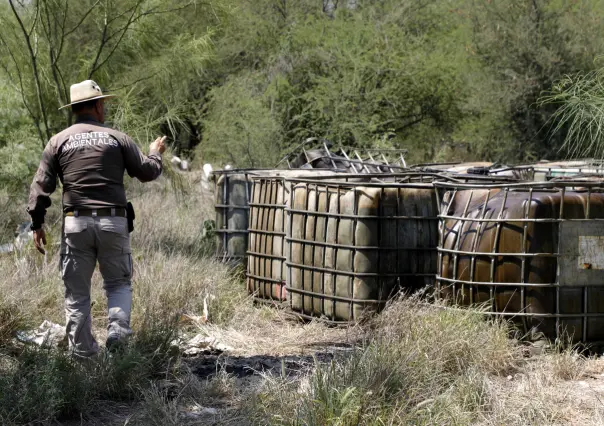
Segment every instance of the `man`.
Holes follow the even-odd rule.
[[[58,176],[63,186],[62,204],[64,216],[62,236],[60,269],[65,288],[66,329],[70,347],[75,355],[88,357],[98,353],[98,346],[92,334],[90,304],[91,277],[98,261],[108,302],[108,335],[106,345],[109,349],[131,334],[130,319],[132,296],[131,283],[132,265],[127,213],[127,201],[123,183],[124,171],[143,182],[155,180],[162,172],[161,154],[165,151],[165,136],[157,139],[150,145],[149,156],[145,157],[130,137],[104,125],[104,99],[113,95],[105,95],[94,81],[88,80],[71,86],[70,91],[71,103],[60,108],[71,106],[76,123],[51,138],[46,147],[32,185],[27,209],[32,219],[35,246],[41,253],[45,253],[43,246],[46,242],[43,226],[46,210],[51,204],[50,195],[56,188]]]

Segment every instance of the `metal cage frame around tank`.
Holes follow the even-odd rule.
[[[285,262],[285,226],[286,219],[285,208],[285,204],[281,204],[268,202],[254,202],[256,192],[258,187],[257,183],[269,183],[271,187],[276,186],[277,191],[281,191],[282,200],[285,200],[285,178],[282,176],[254,176],[249,206],[250,206],[248,231],[248,247],[247,254],[248,262],[246,272],[246,278],[249,282],[250,279],[254,280],[254,300],[264,303],[281,303],[285,301],[272,298],[272,290],[273,285],[281,285],[282,281],[272,277],[265,277],[250,273],[250,263],[255,260],[269,259],[272,271],[273,262]],[[271,209],[275,212],[273,218],[275,217],[278,210],[281,210],[283,219],[282,224],[283,229],[270,231],[259,228],[259,220],[263,220],[267,208]],[[257,247],[251,247],[252,236],[260,237],[263,235],[270,237],[271,243],[271,253],[263,253],[254,250]],[[281,237],[281,251],[284,256],[278,256],[273,254],[275,241],[275,237]],[[259,289],[259,285],[263,285],[266,293],[268,286],[270,288],[268,293],[271,297],[267,298],[256,297],[255,294]],[[255,216],[256,221],[253,223],[254,219],[253,212],[257,209],[262,209],[262,217]],[[279,194],[275,194],[277,198]]]
[[[311,176],[309,171],[309,177],[266,176],[251,176],[253,182],[249,205],[250,207],[248,233],[248,264],[246,278],[254,280],[254,290],[258,290],[257,285],[264,285],[265,295],[270,286],[282,284],[286,276],[280,278],[266,277],[250,273],[250,264],[251,260],[269,259],[272,270],[273,262],[286,264],[287,258],[286,248],[287,242],[287,232],[288,221],[287,206],[285,202],[287,189],[286,180],[292,182],[297,179],[319,181],[338,179],[342,183],[351,183],[351,180],[357,181],[361,179],[406,179],[424,181],[428,179],[432,181],[436,178],[444,178],[439,174],[415,172],[401,173],[379,173],[358,175],[353,173],[334,173],[330,175],[323,175]],[[263,209],[262,213],[266,213],[265,209],[271,209],[275,211],[273,218],[277,215],[276,210],[281,211],[283,219],[282,224],[282,229],[270,231],[258,228],[259,222],[265,217],[254,217],[252,212],[257,209]],[[262,234],[269,236],[272,244],[271,252],[274,252],[275,237],[281,237],[281,250],[282,256],[254,251],[251,246],[252,234],[259,238]],[[284,200],[284,204],[274,204],[270,202],[254,202],[258,182],[267,183],[281,191],[281,194],[275,194],[276,198]],[[261,298],[255,297],[255,300],[264,303],[284,303],[284,300],[272,298]],[[364,186],[364,183],[354,182],[358,186]],[[273,295],[271,287],[269,294]]]
[[[292,287],[292,267],[305,271],[331,274],[334,278],[339,275],[349,276],[349,294],[353,294],[354,279],[358,277],[378,279],[380,288],[377,294],[383,294],[383,278],[395,278],[399,280],[405,276],[436,278],[436,273],[398,273],[356,272],[354,266],[355,256],[358,250],[376,250],[378,254],[378,264],[382,252],[387,251],[408,252],[412,251],[435,252],[437,247],[401,247],[397,234],[395,247],[373,246],[356,246],[356,238],[353,233],[353,243],[349,245],[342,245],[337,242],[337,231],[335,243],[305,239],[294,239],[292,214],[303,215],[305,226],[310,216],[339,219],[353,219],[353,230],[360,219],[377,220],[379,233],[381,235],[382,224],[386,221],[412,220],[417,221],[437,221],[439,217],[417,216],[386,216],[380,215],[360,216],[357,211],[358,203],[358,187],[381,188],[382,192],[389,188],[412,188],[434,190],[434,182],[438,179],[455,181],[455,178],[436,173],[409,172],[405,173],[358,175],[353,174],[316,178],[285,178],[292,183],[292,194],[289,207],[285,209],[287,216],[287,229],[285,241],[289,244],[286,261],[287,273],[287,292],[301,295],[303,307],[305,297],[309,297],[314,305],[314,299],[320,299],[322,303],[331,303],[334,313],[336,302],[349,303],[349,313],[351,317],[355,305],[372,306],[379,310],[385,306],[390,295],[383,295],[383,298],[365,300],[339,296],[325,293],[325,279],[321,282],[322,293]],[[306,208],[302,210],[291,208],[295,203],[295,192],[293,186],[299,184],[306,184],[306,195],[309,191],[321,189],[333,193],[337,200],[337,212],[321,212],[308,210],[308,197],[306,197]],[[323,247],[323,267],[318,267],[292,262],[293,243],[312,246],[313,255],[317,247]],[[325,267],[325,248],[352,250],[350,271],[346,271]],[[340,199],[342,194],[348,191],[354,191],[353,215],[341,213]],[[372,182],[358,181],[363,178],[394,179],[394,181]],[[336,320],[332,317],[323,320],[333,324],[346,324],[351,322]],[[296,316],[306,319],[314,319],[318,317],[295,311]],[[400,210],[400,199],[397,194],[397,210]],[[316,238],[317,230],[315,226],[313,238]],[[346,181],[332,179],[345,177]],[[397,261],[402,256],[397,252]],[[290,308],[293,298],[289,297]]]
[[[249,204],[248,229],[248,243],[246,271],[246,281],[254,280],[253,290],[252,294],[259,290],[260,285],[264,286],[265,295],[270,288],[271,297],[267,298],[253,296],[255,301],[262,303],[285,303],[285,300],[272,297],[272,286],[281,285],[286,277],[277,278],[252,274],[250,264],[253,260],[259,262],[263,259],[269,259],[271,271],[274,261],[284,265],[286,261],[286,228],[287,216],[285,203],[287,187],[285,183],[287,177],[283,175],[251,175],[252,184]],[[284,202],[280,204],[265,200],[261,202],[254,202],[256,193],[258,189],[258,183],[268,183],[271,187],[275,187],[281,194],[275,193],[275,197],[279,200],[279,194]],[[282,218],[282,229],[269,231],[258,227],[260,221],[264,220],[265,209],[274,210],[273,218],[277,216],[277,211],[281,212]],[[314,169],[298,169],[301,172],[307,172],[311,176],[313,172],[331,172],[331,175],[322,175],[312,176],[312,179],[359,179],[359,175],[340,172],[336,170]],[[262,235],[266,235],[271,242],[271,253],[261,253],[251,246],[252,235],[259,239]],[[275,237],[281,237],[281,256],[272,254],[274,251]],[[364,174],[362,178],[380,177],[391,176],[390,174],[374,174],[370,175]],[[262,216],[253,216],[253,212],[257,209],[262,209]],[[275,172],[289,172],[297,169],[285,169],[286,170],[275,170]],[[258,263],[253,270],[260,269]]]
[[[217,187],[219,177],[224,175],[225,181],[222,188],[222,193],[221,197],[222,203],[215,203],[214,207],[216,214],[216,219],[221,214],[223,224],[228,224],[228,215],[229,209],[239,209],[248,211],[248,221],[249,223],[250,197],[250,190],[249,185],[250,177],[261,171],[260,169],[231,169],[227,170],[216,170],[212,172],[214,179],[214,183]],[[247,201],[249,205],[245,206],[231,204],[228,180],[230,175],[241,175],[242,174],[245,176]],[[235,256],[227,256],[228,238],[230,234],[240,234],[247,235],[249,230],[233,230],[226,228],[219,228],[217,226],[215,231],[219,236],[225,251],[222,253],[218,253],[218,246],[215,257],[220,260],[227,260],[242,261],[246,259],[247,255]]]
[[[439,236],[436,285],[436,297],[440,296],[443,285],[451,286],[453,295],[457,294],[457,286],[482,286],[489,287],[490,302],[489,309],[485,314],[509,318],[519,318],[525,327],[528,318],[548,318],[555,319],[555,337],[559,337],[561,319],[580,319],[582,323],[582,341],[586,342],[588,333],[588,318],[604,318],[604,312],[587,313],[588,293],[589,288],[604,288],[604,282],[600,285],[571,286],[582,288],[582,303],[581,312],[573,313],[560,313],[560,289],[567,286],[560,285],[560,259],[567,255],[561,252],[561,235],[563,224],[571,222],[597,222],[602,224],[604,230],[604,218],[590,218],[591,194],[604,193],[604,175],[601,181],[579,180],[494,184],[435,182],[441,212],[438,216],[439,224]],[[477,223],[477,229],[473,237],[472,246],[476,247],[476,241],[485,224],[496,224],[496,232],[491,252],[463,251],[459,249],[461,237],[456,239],[454,249],[447,249],[443,247],[445,236],[445,222],[448,220]],[[557,223],[557,251],[532,253],[526,251],[528,223]],[[525,282],[526,260],[533,257],[548,257],[556,259],[556,281],[552,283],[537,283]],[[529,217],[531,203],[535,192],[547,192],[560,194],[560,206],[557,218],[533,218]],[[555,288],[555,312],[545,313],[536,313],[526,312],[526,288]],[[447,215],[458,192],[467,190],[488,190],[486,198],[482,204],[480,217],[467,217],[471,196],[467,199],[461,216]],[[522,250],[516,253],[495,251],[499,245],[502,227],[507,223],[522,223]],[[520,288],[521,309],[517,312],[497,312],[495,297],[495,288],[505,286]],[[521,258],[520,282],[494,282],[496,262],[502,263],[502,258]],[[564,218],[565,194],[569,191],[583,192],[587,194],[584,218]],[[523,203],[524,217],[502,218],[510,191],[526,192],[527,196]],[[475,281],[474,277],[477,257],[486,257],[490,258],[489,282]],[[495,219],[485,217],[492,190],[503,191],[503,198]],[[470,280],[458,279],[459,256],[470,256]],[[443,278],[443,253],[453,257],[453,278]],[[442,192],[438,190],[449,191],[451,195],[447,203],[441,198]],[[471,291],[469,297],[474,298]],[[475,302],[471,298],[470,305]]]
[[[354,173],[363,174],[368,174],[381,173],[369,170],[369,167],[388,169],[382,174],[395,174],[404,173],[408,168],[404,157],[409,151],[405,149],[387,148],[361,148],[342,146],[337,147],[337,151],[332,151],[328,141],[315,138],[310,138],[298,146],[299,152],[295,150],[285,156],[276,166],[285,165],[291,170],[295,169],[291,164],[291,159],[297,155],[303,154],[306,160],[306,164],[310,164],[319,160],[323,160],[331,164],[331,169],[336,170],[339,168],[336,162],[348,163]],[[324,154],[318,157],[313,158],[309,158],[307,146],[311,146],[310,150],[316,149],[320,149],[324,150]],[[367,156],[364,160],[363,155]]]
[[[506,166],[498,168],[494,168],[490,171],[495,175],[508,171],[524,171],[533,173],[533,181],[539,174],[543,175],[544,180],[539,182],[546,182],[558,178],[566,178],[568,179],[579,178],[583,175],[604,175],[604,160],[585,159],[579,160],[565,164],[557,162],[553,162],[552,164],[544,163],[526,164],[522,165]]]

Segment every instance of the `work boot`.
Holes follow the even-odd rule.
[[[115,334],[111,334],[107,337],[106,344],[106,350],[111,353],[113,353],[117,352],[124,347],[125,347],[125,339],[119,337],[121,336]]]
[[[79,363],[84,364],[90,364],[90,365],[101,362],[102,357],[99,351],[91,355],[85,356],[80,355],[72,351],[71,355],[72,359]]]

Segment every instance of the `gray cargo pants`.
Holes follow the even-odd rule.
[[[65,216],[63,226],[63,234],[61,244],[61,259],[60,268],[65,287],[66,328],[70,348],[76,355],[90,356],[98,352],[98,345],[92,334],[91,319],[91,278],[98,260],[100,272],[103,278],[105,291],[108,301],[108,337],[122,338],[131,334],[130,321],[132,298],[131,280],[132,274],[132,266],[130,242],[126,218],[105,216],[99,217]]]

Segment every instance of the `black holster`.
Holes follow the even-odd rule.
[[[126,208],[127,217],[128,225],[128,229],[129,233],[133,232],[134,228],[135,212],[133,206],[131,202],[128,202]]]

